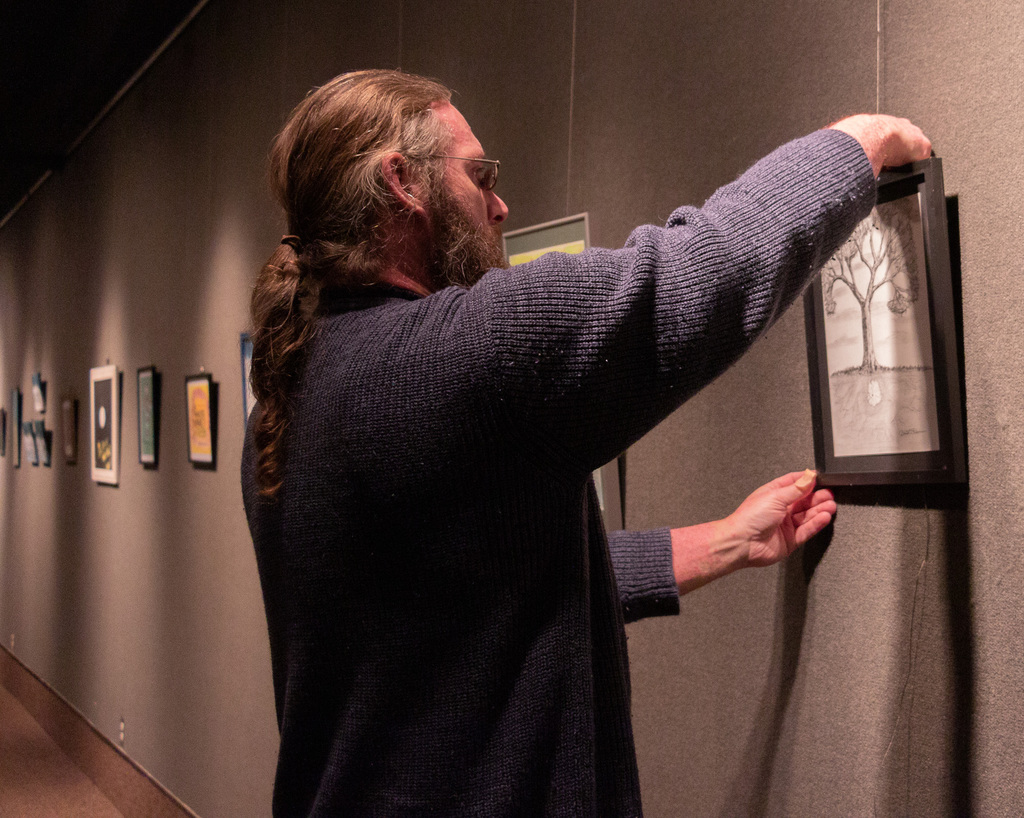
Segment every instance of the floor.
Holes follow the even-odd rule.
[[[125,818],[83,772],[79,770],[9,691],[0,683],[0,818],[66,818],[70,816],[86,818]]]

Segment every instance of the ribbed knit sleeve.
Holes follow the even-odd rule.
[[[608,533],[608,543],[625,621],[630,622],[646,617],[679,614],[678,590],[674,578],[670,530],[666,527],[647,531],[613,531]]]
[[[578,476],[613,458],[731,365],[801,292],[805,285],[875,203],[875,186],[870,164],[858,142],[844,133],[827,129],[787,144],[753,166],[735,182],[720,189],[701,208],[681,207],[663,228],[640,226],[621,250],[593,250],[576,256],[554,253],[507,271],[492,271],[465,296],[466,317],[479,310],[478,326],[486,326],[495,352],[499,379],[498,398],[508,410],[523,447],[533,447],[554,472]]]

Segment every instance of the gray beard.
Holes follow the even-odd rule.
[[[430,197],[428,208],[433,224],[433,249],[430,261],[430,272],[438,289],[449,286],[468,288],[474,284],[491,268],[508,268],[504,253],[501,230],[497,225],[479,227],[470,222],[456,198],[445,188],[443,181],[439,181]]]

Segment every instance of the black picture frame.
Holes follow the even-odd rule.
[[[188,459],[195,469],[216,470],[217,440],[218,393],[218,384],[214,382],[211,374],[205,372],[187,376],[185,380]]]
[[[51,467],[52,439],[52,431],[46,429],[44,421],[36,419],[32,421],[38,459],[42,466],[49,468]]]
[[[22,433],[21,440],[25,458],[27,462],[34,466],[38,466],[40,461],[39,454],[39,446],[33,421],[23,421],[22,426]]]
[[[160,403],[161,377],[154,365],[137,369],[137,400],[138,456],[140,465],[145,469],[157,469],[159,461]]]
[[[115,364],[90,368],[90,467],[91,479],[98,484],[115,486],[119,484],[121,443],[120,439],[121,425],[122,384],[120,371]]]
[[[961,354],[962,338],[958,325],[941,159],[933,158],[882,173],[878,181],[878,205],[815,278],[804,299],[816,467],[823,486],[968,482]]]
[[[250,415],[257,402],[253,390],[250,376],[253,352],[253,343],[250,333],[243,331],[240,335],[240,353],[242,388],[243,428],[243,435],[247,428]]]
[[[9,425],[13,464],[14,468],[20,468],[22,451],[22,396],[20,390],[16,387],[11,390],[11,408]]]

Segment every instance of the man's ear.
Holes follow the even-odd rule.
[[[423,210],[421,184],[413,177],[409,163],[401,153],[391,152],[382,158],[381,163],[382,176],[390,192],[395,199],[403,208],[414,212]]]

